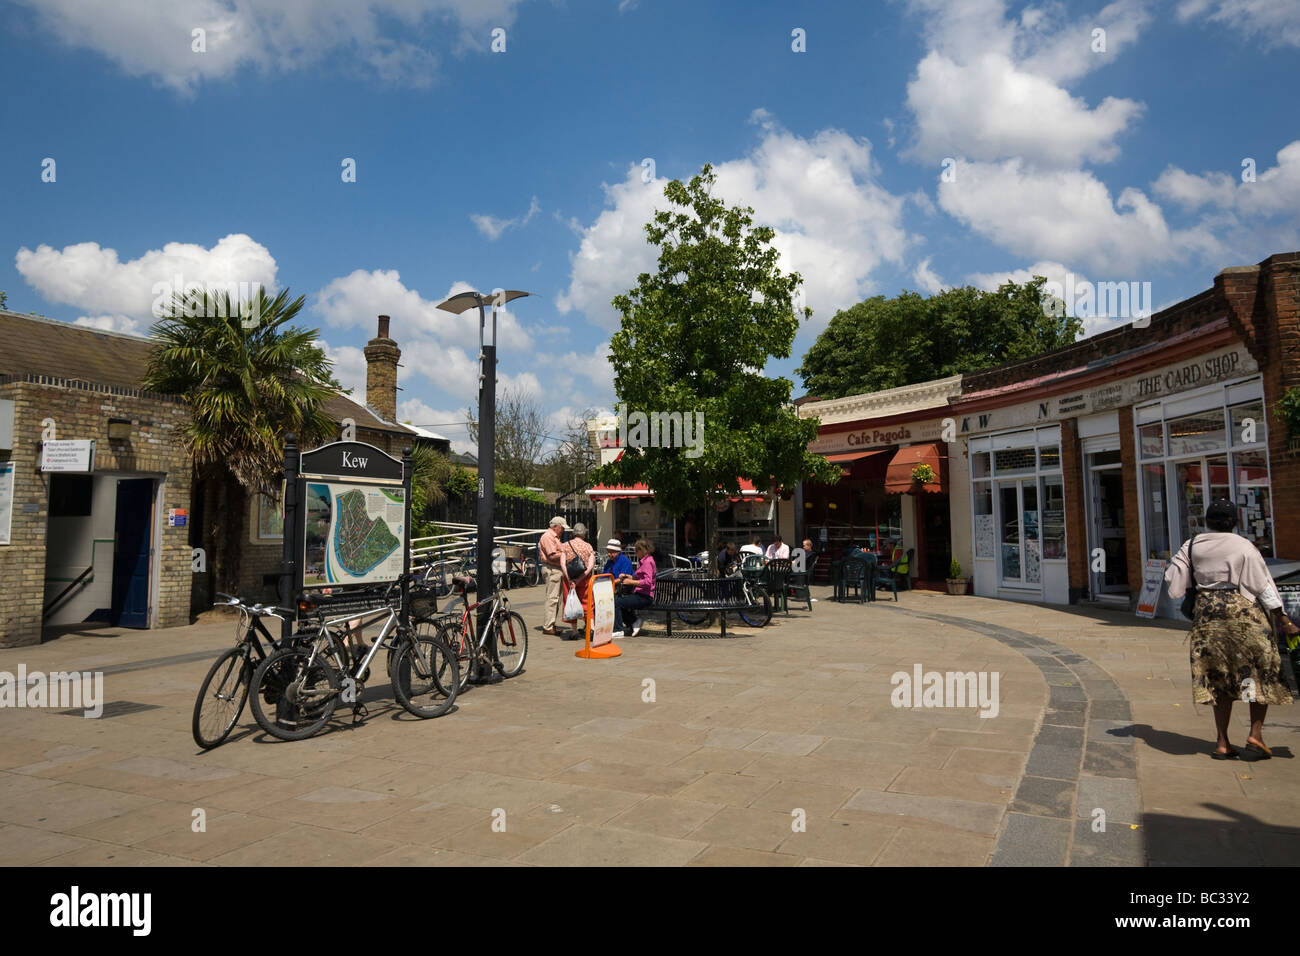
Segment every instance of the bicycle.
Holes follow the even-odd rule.
[[[491,609],[482,633],[476,637],[477,623],[477,611],[484,602],[466,603],[459,614],[443,615],[436,634],[455,652],[456,663],[464,666],[458,678],[462,689],[476,664],[491,662],[504,679],[516,676],[522,671],[527,653],[527,630],[521,614],[510,610],[507,596],[498,592],[487,599]]]
[[[239,615],[236,633],[243,632],[236,645],[220,655],[210,668],[201,685],[195,702],[192,719],[192,734],[197,745],[206,750],[214,748],[226,740],[238,721],[247,700],[254,668],[269,656],[261,638],[270,645],[272,653],[281,648],[281,642],[273,637],[261,621],[263,616],[286,620],[296,613],[289,609],[266,605],[248,605],[237,598],[218,591],[217,597],[223,599],[214,603],[215,607],[235,608]]]
[[[363,611],[349,610],[334,618],[326,618],[323,609],[317,609],[317,626],[291,635],[285,646],[273,653],[258,666],[253,676],[253,713],[259,725],[268,733],[282,740],[301,740],[316,734],[332,717],[340,702],[352,703],[354,723],[366,716],[362,699],[371,664],[381,647],[388,651],[388,674],[396,700],[410,713],[425,720],[443,715],[452,707],[461,683],[456,655],[432,628],[433,619],[425,619],[407,627],[400,624],[399,609],[391,606],[395,590],[415,576],[406,573],[386,589],[382,604]],[[376,639],[363,656],[364,646],[350,647],[347,625],[359,618],[376,624],[381,617],[386,618]],[[263,701],[276,709],[272,716],[263,707]]]

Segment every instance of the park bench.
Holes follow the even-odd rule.
[[[671,638],[673,615],[679,612],[719,612],[722,637],[726,636],[726,613],[751,607],[755,605],[743,577],[716,577],[711,574],[673,569],[657,574],[653,602],[645,611],[665,613],[667,634]]]

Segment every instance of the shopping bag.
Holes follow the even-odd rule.
[[[566,621],[576,621],[584,618],[584,610],[581,601],[578,596],[576,588],[570,589],[564,603],[563,619]]]

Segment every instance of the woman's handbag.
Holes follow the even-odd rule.
[[[569,559],[566,564],[569,579],[573,581],[581,580],[586,574],[586,564],[582,559],[577,556],[575,551],[575,556]]]
[[[1192,553],[1195,537],[1189,542],[1188,551],[1188,558],[1190,583],[1180,606],[1181,613],[1190,620],[1194,620],[1196,599],[1197,601],[1198,591],[1194,573],[1194,566],[1192,558]]]

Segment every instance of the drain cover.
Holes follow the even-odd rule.
[[[151,705],[139,702],[125,701],[115,701],[103,704],[101,718],[108,718],[132,714],[159,708],[160,705]],[[59,714],[84,717],[86,708],[57,711]]]

